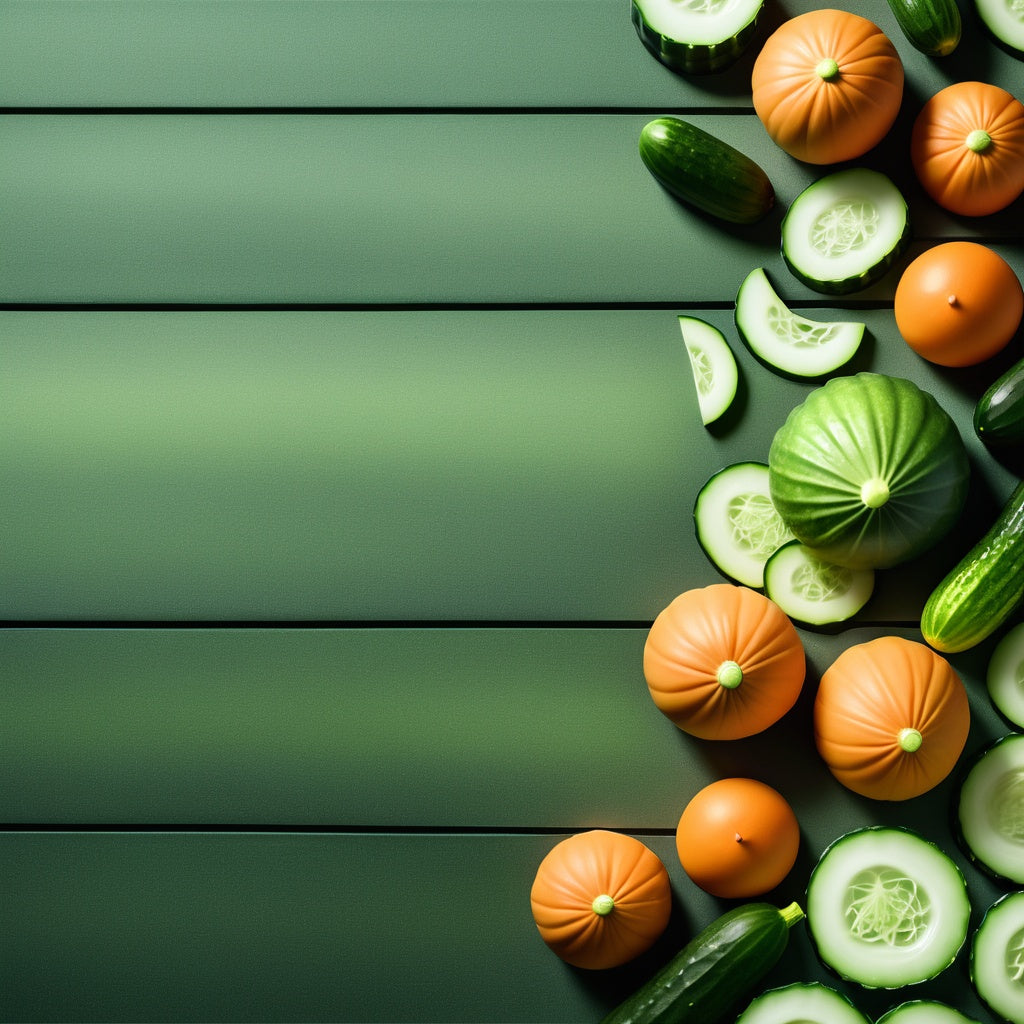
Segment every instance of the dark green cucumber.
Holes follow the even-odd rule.
[[[747,0],[726,4],[688,5],[669,0],[631,0],[631,19],[641,41],[658,60],[677,73],[695,75],[712,73],[724,70],[734,64],[751,42],[763,4],[761,0]]]
[[[1002,374],[991,384],[978,401],[974,411],[973,424],[976,435],[984,442],[991,445],[1010,445],[1024,442],[1024,359],[1021,359]]]
[[[991,528],[933,590],[922,611],[921,630],[923,638],[939,652],[954,653],[974,647],[996,630],[1016,609],[1024,596],[1024,480],[1017,485]]]
[[[775,191],[767,175],[756,162],[720,139],[689,123],[674,117],[661,117],[647,123],[641,131],[639,142],[640,156],[654,177],[673,195],[708,214],[733,223],[748,224],[761,220],[775,205]]]
[[[955,50],[961,40],[962,26],[960,11],[955,0],[888,0],[889,6],[904,36],[917,50],[931,57],[946,56]]]
[[[717,1024],[746,1000],[781,957],[787,946],[790,927],[804,918],[803,910],[794,902],[783,910],[766,903],[750,903],[733,908],[714,921],[696,936],[649,981],[638,989],[605,1018],[604,1024]]]

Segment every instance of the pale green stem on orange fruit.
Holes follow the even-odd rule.
[[[598,896],[593,900],[592,909],[596,914],[603,917],[611,913],[614,907],[614,899],[609,895],[603,894]]]
[[[992,141],[990,135],[982,129],[977,129],[970,132],[965,141],[967,148],[976,153],[981,153],[988,149]]]
[[[923,741],[922,735],[918,730],[908,727],[902,729],[898,735],[898,742],[902,751],[909,753],[913,753],[920,749]]]
[[[822,59],[817,65],[815,69],[817,75],[825,81],[831,81],[839,76],[839,67],[836,61],[832,58],[826,58]]]
[[[743,677],[743,672],[741,666],[734,661],[725,661],[718,668],[716,677],[719,684],[726,689],[735,689],[741,684]]]

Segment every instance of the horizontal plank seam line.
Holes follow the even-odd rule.
[[[333,302],[311,303],[198,303],[26,302],[22,303],[0,302],[0,312],[427,312],[444,312],[614,311],[672,310],[680,308],[710,310],[733,310],[735,299],[719,300],[680,299],[676,300],[621,301],[467,302],[431,303],[420,302],[398,303],[347,303]],[[886,309],[892,306],[891,300],[844,298],[842,308],[873,309]],[[837,308],[837,298],[802,298],[788,300],[794,308]]]
[[[333,826],[329,825],[270,824],[223,825],[198,823],[178,824],[153,823],[2,823],[0,833],[16,834],[35,833],[151,834],[272,835],[330,835],[347,836],[366,835],[423,836],[490,835],[543,836],[582,832],[597,828],[612,828],[606,824],[595,825],[533,826],[506,826],[366,825]],[[676,828],[643,826],[622,828],[634,835],[675,836]]]
[[[524,115],[553,116],[618,116],[622,115],[659,116],[667,111],[684,116],[753,116],[753,106],[743,105],[695,106],[603,105],[574,106],[568,105],[525,106],[521,105],[483,105],[419,106],[415,105],[369,106],[324,105],[262,106],[0,106],[0,115],[33,116],[240,116],[361,116],[450,115],[483,116]]]

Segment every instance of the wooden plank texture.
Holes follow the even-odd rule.
[[[637,155],[637,137],[648,115],[547,114],[201,115],[14,115],[0,121],[0,238],[0,303],[335,303],[364,304],[708,302],[733,298],[722,284],[760,262],[776,270],[785,295],[809,295],[781,265],[777,227],[790,201],[819,174],[776,149],[755,117],[695,115],[691,120],[762,162],[776,186],[779,206],[767,220],[750,228],[728,228],[676,202],[657,185]],[[921,202],[913,209],[918,239],[976,233]],[[1012,241],[1009,254],[1021,269],[1024,200],[1014,210],[985,220],[989,232]],[[875,156],[913,196],[913,176],[884,150]],[[858,299],[891,297],[897,275],[893,275]]]
[[[0,105],[15,107],[547,107],[649,106],[750,108],[749,74],[758,47],[783,18],[812,8],[809,0],[765,7],[751,48],[731,70],[690,80],[671,73],[647,55],[630,24],[628,0],[343,0],[1,0],[0,11]],[[929,61],[906,43],[887,7],[874,4],[870,14],[891,37],[926,92],[936,91],[952,77],[1012,75],[1013,59],[989,42],[971,16],[966,19],[968,45],[942,62]]]
[[[729,310],[698,311],[726,331],[740,361],[744,384],[736,415],[721,430],[704,430],[674,309],[328,312],[0,312],[4,344],[4,400],[0,405],[0,502],[8,541],[0,551],[0,615],[9,620],[648,621],[679,591],[718,577],[697,545],[692,525],[693,501],[709,474],[732,461],[766,460],[771,436],[812,385],[784,380],[756,363],[737,338]],[[947,559],[981,529],[1013,485],[1014,474],[986,456],[969,425],[973,401],[994,371],[951,377],[926,365],[898,338],[890,309],[863,310],[872,333],[854,367],[908,375],[942,399],[978,460],[972,504],[978,510]],[[893,572],[865,616],[876,621],[906,620],[947,561],[927,558],[921,575]]]

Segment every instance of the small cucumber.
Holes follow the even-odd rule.
[[[962,26],[960,11],[955,0],[888,0],[889,6],[904,36],[917,50],[931,57],[947,56],[955,50],[961,40]]]
[[[1018,606],[1024,596],[1024,480],[1017,485],[996,520],[986,533],[947,575],[930,594],[922,611],[921,630],[924,639],[936,650],[947,653],[964,651],[979,644],[1000,626]]]
[[[661,117],[647,123],[642,129],[639,140],[640,156],[654,177],[674,196],[712,216],[737,224],[749,224],[761,220],[775,205],[775,191],[767,175],[757,163],[722,140],[687,122],[675,117]]]
[[[794,902],[782,910],[767,903],[749,903],[731,909],[710,924],[697,935],[649,981],[638,989],[604,1019],[604,1024],[717,1024],[725,1019],[755,988],[780,959],[788,944],[790,928],[805,917],[802,908]]]
[[[973,417],[973,427],[978,438],[988,445],[1012,445],[1024,442],[1024,359],[1021,359],[998,377],[986,390],[976,404]]]

